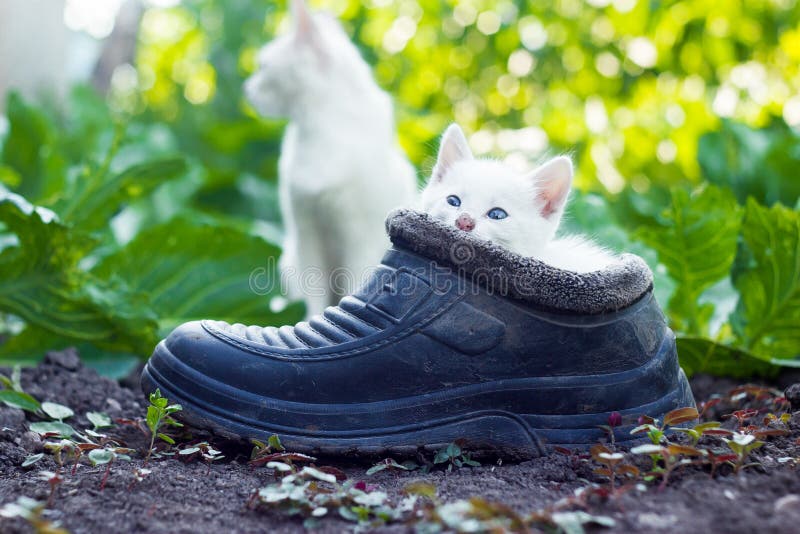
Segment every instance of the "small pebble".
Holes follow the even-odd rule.
[[[45,362],[61,367],[69,371],[77,371],[81,366],[80,358],[77,351],[74,347],[70,347],[61,351],[53,351],[46,353]]]
[[[671,528],[678,520],[677,516],[671,514],[665,515],[661,515],[654,513],[642,513],[637,515],[637,521],[641,527],[652,529],[664,529]]]
[[[20,409],[0,405],[0,430],[6,428],[11,431],[15,431],[21,429],[25,420],[25,413]]]
[[[786,388],[784,392],[784,396],[790,403],[793,411],[797,411],[800,410],[800,383],[795,383]]]
[[[21,435],[19,445],[23,448],[30,453],[37,453],[42,452],[43,448],[43,444],[41,439],[38,433],[30,431],[27,431]]]
[[[789,494],[782,497],[775,501],[774,508],[775,512],[782,512],[787,511],[792,509],[796,510],[800,509],[800,495],[794,494]]]
[[[109,411],[112,412],[121,412],[122,408],[119,402],[115,399],[111,398],[107,398],[106,401],[106,407],[107,405]]]

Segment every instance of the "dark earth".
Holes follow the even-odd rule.
[[[72,532],[303,532],[303,518],[290,518],[277,511],[247,506],[253,491],[277,480],[271,469],[248,465],[250,448],[236,443],[211,441],[226,454],[224,459],[209,465],[201,461],[186,463],[174,458],[159,458],[149,461],[152,472],[141,481],[134,481],[134,469],[143,466],[142,454],[133,454],[133,460],[113,464],[104,490],[99,489],[106,468],[82,462],[73,476],[70,466],[62,470],[63,478],[44,517]],[[676,472],[662,491],[657,480],[609,499],[591,499],[586,511],[615,519],[613,528],[589,527],[594,532],[798,532],[800,521],[800,474],[795,466],[800,460],[800,423],[799,388],[788,389],[786,395],[795,401],[787,435],[766,438],[767,444],[751,453],[750,461],[760,463],[735,475],[726,465],[712,479],[707,468],[688,466]],[[587,456],[563,451],[519,464],[495,463],[446,471],[437,466],[428,474],[386,470],[367,477],[366,470],[375,460],[357,462],[331,458],[318,459],[315,465],[339,467],[350,478],[378,486],[397,500],[408,483],[422,479],[435,485],[441,502],[478,496],[505,504],[523,514],[546,508],[592,482],[608,484],[592,472],[596,465]],[[121,383],[98,376],[93,370],[83,367],[75,352],[51,353],[41,365],[22,370],[22,389],[39,400],[66,404],[77,414],[67,422],[77,429],[92,428],[84,414],[89,411],[103,411],[115,420],[144,418],[146,403],[134,377]],[[42,470],[55,471],[57,466],[50,454],[26,469],[20,466],[27,456],[42,451],[42,441],[26,427],[38,417],[0,404],[0,505],[12,502],[22,495],[46,502],[50,486],[38,475]],[[726,397],[736,383],[700,375],[691,381],[698,402],[715,394]],[[133,449],[146,452],[150,437],[130,424],[119,424],[107,431]],[[325,517],[316,527],[324,533],[354,530],[354,524],[334,517]],[[32,527],[22,518],[0,518],[0,532],[32,532]],[[414,531],[407,523],[362,528],[361,530],[403,532]],[[777,396],[798,377],[785,375],[770,384]],[[723,402],[710,410],[716,419],[742,406],[730,406]],[[728,417],[723,426],[730,427],[735,422]],[[11,369],[0,369],[8,377]]]

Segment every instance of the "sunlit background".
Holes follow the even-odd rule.
[[[766,335],[770,326],[755,327],[746,314],[740,271],[759,254],[740,245],[749,242],[738,221],[753,216],[748,197],[759,206],[785,206],[788,228],[794,228],[800,185],[800,6],[796,0],[705,1],[581,0],[536,1],[320,0],[309,4],[335,13],[374,70],[376,81],[394,97],[399,141],[423,178],[431,166],[439,133],[454,119],[465,128],[475,153],[502,158],[522,169],[549,155],[567,151],[576,159],[578,194],[567,224],[614,248],[641,253],[657,273],[657,291],[679,332],[727,347],[734,346],[763,357],[794,358],[800,351],[797,340]],[[164,185],[131,195],[111,222],[111,230],[80,268],[100,277],[106,255],[125,257],[125,249],[176,215],[267,241],[274,256],[282,234],[274,187],[283,123],[259,119],[243,98],[242,82],[254,69],[257,49],[289,23],[285,3],[260,0],[4,0],[0,13],[0,90],[17,89],[0,121],[0,135],[12,139],[17,119],[15,147],[27,146],[24,158],[4,147],[0,181],[30,201],[59,211],[59,194],[70,189],[77,168],[113,169],[177,154],[186,161],[186,170]],[[200,305],[164,314],[149,303],[160,333],[180,320],[216,311]],[[263,310],[251,304],[253,322],[282,322],[299,315],[298,308]],[[19,337],[32,323],[7,306],[6,330]],[[792,299],[800,284],[800,272],[774,282]],[[140,348],[104,338],[93,345],[138,353]],[[76,336],[44,336],[62,346]],[[662,242],[672,239],[682,251],[666,250]]]
[[[431,142],[449,121],[456,120],[472,132],[470,141],[477,153],[500,155],[523,167],[544,151],[570,150],[577,155],[581,187],[619,193],[628,183],[641,193],[652,185],[702,179],[697,154],[701,134],[722,128],[727,118],[754,128],[800,126],[800,8],[795,0],[735,1],[560,0],[555,2],[374,0],[366,2],[334,0],[310,3],[338,15],[373,67],[378,82],[396,97],[400,141],[415,164],[430,164]],[[143,0],[140,7],[124,0],[47,0],[41,4],[62,5],[64,30],[69,32],[67,80],[86,81],[123,7],[140,22],[134,62],[116,65],[111,76],[110,99],[112,110],[138,114],[149,112],[172,122],[200,107],[220,119],[253,115],[242,99],[240,83],[253,69],[257,48],[284,25],[287,18],[284,4],[264,1]],[[46,54],[63,52],[41,41],[35,44]]]

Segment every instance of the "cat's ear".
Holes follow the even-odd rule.
[[[441,180],[455,163],[459,161],[474,159],[465,136],[460,127],[454,123],[449,126],[443,135],[440,145],[436,163],[431,176],[431,180]]]
[[[315,31],[314,22],[309,9],[304,0],[291,0],[291,5],[290,5],[292,17],[293,19],[295,32],[298,36]]]
[[[318,34],[318,30],[310,10],[304,0],[291,0],[291,10],[294,23],[294,33],[298,41],[314,42],[317,38]]]
[[[570,191],[573,177],[573,166],[569,157],[559,156],[546,163],[532,172],[530,176],[534,183],[536,194],[536,198],[542,216],[549,219],[553,217],[560,218]]]

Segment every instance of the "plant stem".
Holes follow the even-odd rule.
[[[146,457],[145,458],[143,466],[146,467],[151,456],[154,445],[156,435],[153,431],[151,434],[151,440]]]
[[[100,491],[103,491],[104,489],[109,476],[112,462],[108,462],[107,465],[104,475],[101,481],[100,487]]]
[[[56,488],[56,484],[55,484],[51,482],[50,485],[50,492],[48,496],[47,503],[47,508],[53,507],[52,506],[54,499]]]

